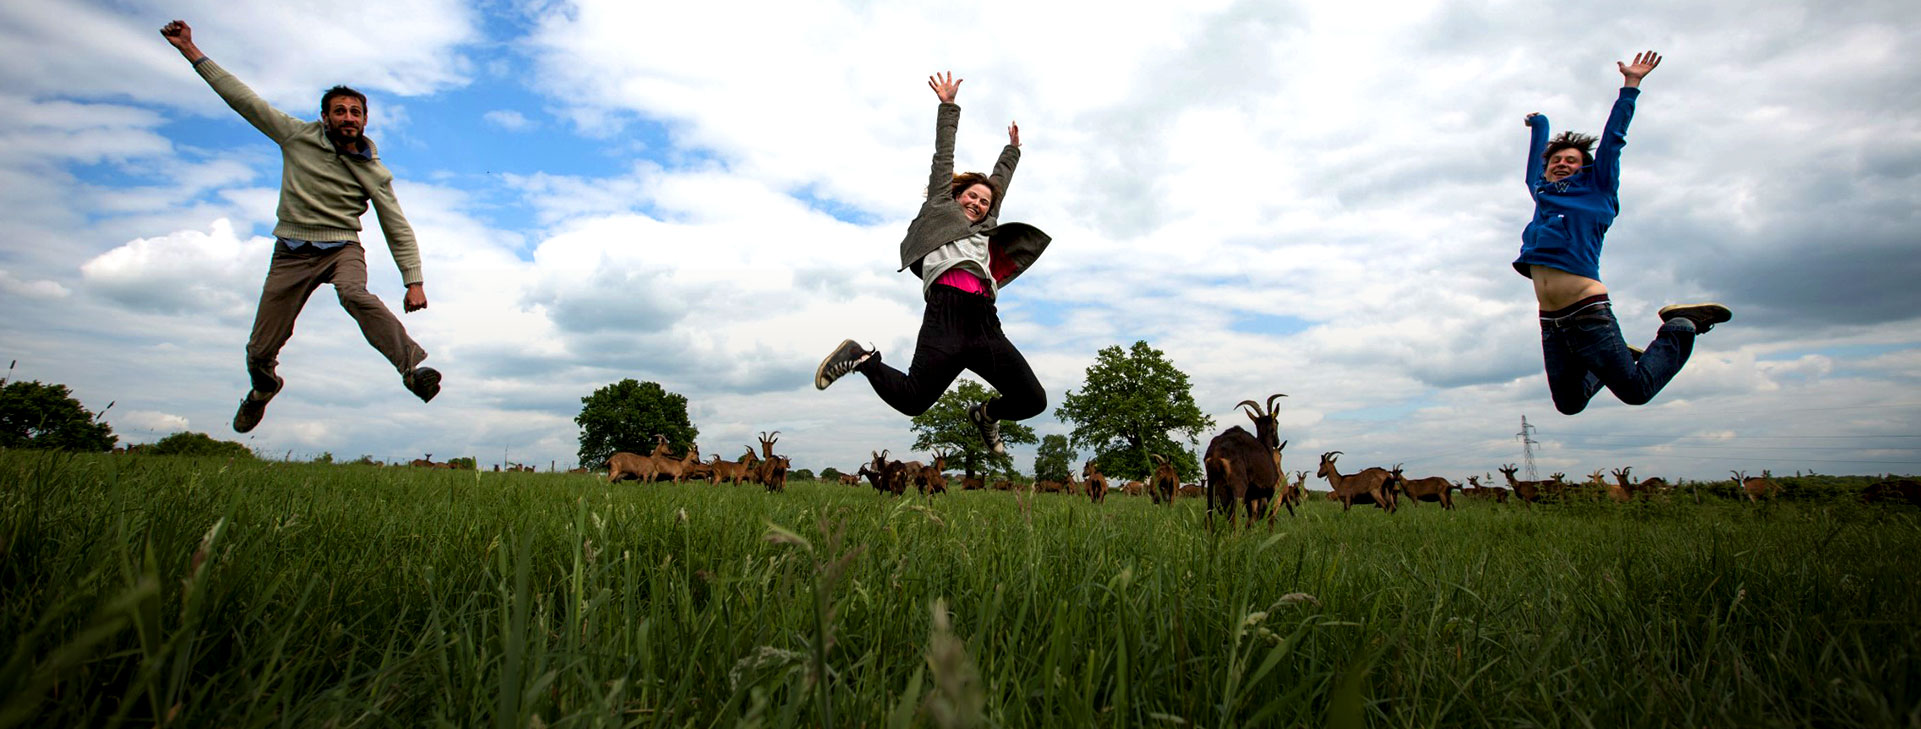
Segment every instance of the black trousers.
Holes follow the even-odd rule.
[[[920,415],[932,406],[964,369],[975,372],[1000,394],[988,403],[987,415],[999,420],[1021,420],[1041,414],[1046,408],[1046,395],[1028,363],[1004,335],[993,299],[942,285],[931,286],[909,373],[904,374],[882,362],[879,355],[870,358],[857,369],[866,375],[877,394],[890,406],[908,416]]]

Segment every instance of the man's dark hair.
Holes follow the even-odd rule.
[[[359,91],[344,85],[336,85],[323,93],[321,104],[321,111],[324,116],[332,99],[339,96],[350,96],[359,100],[364,112],[368,107],[367,97]]]
[[[1575,149],[1581,153],[1583,160],[1583,165],[1593,164],[1593,157],[1591,149],[1599,137],[1569,131],[1561,133],[1552,138],[1543,155],[1543,160],[1550,159],[1558,152],[1565,149]]]
[[[955,200],[966,190],[977,184],[984,185],[988,187],[992,195],[992,202],[996,203],[1000,200],[1001,190],[987,175],[979,172],[964,172],[954,176],[951,188],[951,195]]]

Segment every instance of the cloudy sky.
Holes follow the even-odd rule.
[[[822,393],[811,388],[812,367],[842,337],[874,342],[894,364],[910,360],[921,308],[918,281],[894,271],[898,241],[921,200],[936,105],[926,75],[949,68],[962,78],[959,166],[986,169],[1018,119],[1025,154],[1001,220],[1031,222],[1054,236],[1047,256],[1002,295],[1002,319],[1058,405],[1102,347],[1146,340],[1194,378],[1196,399],[1221,427],[1244,422],[1233,403],[1284,391],[1281,425],[1292,470],[1335,448],[1354,466],[1406,461],[1410,474],[1465,476],[1521,460],[1521,417],[1534,424],[1540,473],[1634,466],[1638,476],[1723,477],[1728,469],[1913,474],[1921,464],[1921,256],[1916,253],[1921,161],[1921,5],[1903,1],[1548,4],[1529,2],[1187,2],[1104,7],[1022,2],[701,4],[534,0],[278,3],[27,0],[0,4],[1,69],[0,202],[9,212],[0,258],[0,357],[19,360],[14,377],[66,383],[129,443],[194,429],[276,454],[573,463],[580,397],[621,377],[652,380],[688,397],[704,451],[733,454],[769,429],[800,468],[850,467],[871,448],[907,449],[908,425],[855,376]],[[433,404],[414,399],[323,288],[280,358],[287,386],[252,435],[228,426],[246,384],[242,352],[270,252],[279,151],[224,105],[156,31],[172,17],[191,22],[199,47],[281,109],[312,119],[321,88],[347,82],[371,95],[371,128],[421,243],[431,308],[402,318],[447,380]],[[1530,285],[1509,267],[1531,208],[1522,179],[1528,111],[1548,114],[1557,129],[1598,131],[1621,80],[1614,63],[1650,47],[1666,58],[1646,82],[1624,157],[1623,213],[1608,237],[1602,269],[1630,341],[1651,339],[1662,304],[1709,299],[1730,304],[1737,318],[1700,339],[1689,366],[1650,406],[1625,407],[1604,393],[1579,417],[1556,414],[1545,387]],[[370,288],[396,308],[403,288],[369,213]],[[1049,414],[1030,423],[1042,434],[1069,431]]]

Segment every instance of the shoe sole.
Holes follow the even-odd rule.
[[[1663,321],[1682,316],[1694,320],[1697,325],[1705,324],[1708,328],[1731,320],[1731,309],[1716,302],[1665,306],[1658,310],[1658,315]],[[1689,312],[1700,312],[1706,315],[1701,317],[1689,316]]]
[[[430,368],[422,368],[423,372],[415,378],[414,385],[408,389],[422,399],[423,403],[429,402],[437,395],[440,390],[441,375],[438,371]]]
[[[846,339],[835,347],[817,366],[814,383],[817,390],[824,390],[833,383],[833,380],[827,380],[825,370],[828,365],[843,348],[851,344],[857,344],[851,339]]]
[[[237,412],[231,425],[236,433],[247,433],[256,428],[264,417],[265,408],[267,403],[271,402],[273,393],[269,393],[270,397],[260,402],[260,412],[254,419],[252,423],[242,427],[242,414],[249,403],[254,401],[250,394],[244,397],[240,408]]]

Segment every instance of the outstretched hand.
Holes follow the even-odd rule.
[[[1656,52],[1650,50],[1645,52],[1637,54],[1632,65],[1627,64],[1617,61],[1617,66],[1625,81],[1625,87],[1637,87],[1642,79],[1660,64],[1661,58]]]
[[[943,74],[936,74],[929,77],[928,86],[935,91],[940,102],[945,103],[954,103],[961,80],[954,79],[950,71]]]
[[[1011,121],[1008,129],[1009,139],[1009,146],[1020,148],[1020,142],[1018,124]]]

